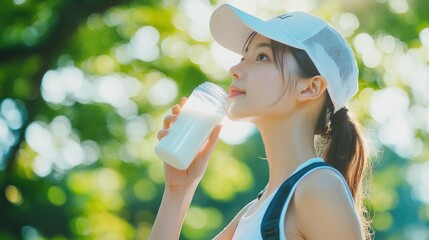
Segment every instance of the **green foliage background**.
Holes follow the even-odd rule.
[[[0,4],[0,239],[147,239],[163,192],[162,162],[154,154],[157,132],[162,126],[162,120],[170,107],[203,81],[212,81],[226,87],[230,80],[228,74],[213,57],[213,39],[191,31],[199,22],[189,16],[189,9],[212,9],[224,1],[206,0],[46,0],[3,0]],[[313,6],[312,12],[349,31],[346,36],[356,53],[360,67],[360,91],[350,104],[373,143],[376,155],[367,204],[371,214],[376,239],[429,239],[429,180],[428,122],[429,111],[426,93],[429,88],[429,45],[422,44],[423,30],[429,28],[429,2],[425,0],[331,1],[302,1]],[[182,233],[182,239],[209,239],[224,227],[236,213],[262,189],[267,178],[263,147],[259,135],[255,132],[242,144],[232,145],[220,141],[187,216]],[[385,106],[391,113],[408,117],[395,128],[390,121],[394,120],[379,115],[373,101],[381,98],[388,88],[390,94]],[[270,15],[278,13],[273,6],[290,6],[298,1],[243,1],[234,1],[243,5],[253,4],[258,11]],[[341,25],[341,18],[358,20],[359,28]],[[404,141],[388,141],[397,133]],[[152,48],[139,45],[137,41],[143,41]],[[361,49],[370,46],[373,51],[369,53]]]

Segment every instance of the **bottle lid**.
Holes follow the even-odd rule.
[[[229,102],[228,93],[221,87],[213,83],[209,82],[205,82],[201,84],[195,89],[197,89],[205,93],[221,105],[224,111],[226,112],[229,106]]]

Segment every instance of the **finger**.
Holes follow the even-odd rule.
[[[159,141],[160,140],[167,135],[169,131],[167,130],[169,129],[165,129],[158,131],[157,137]]]
[[[175,104],[177,105],[173,106],[172,111],[173,115],[178,115],[180,112],[182,108],[187,100],[187,98],[186,97],[182,97],[180,101],[180,104]]]
[[[173,106],[172,110],[172,114],[174,115],[178,115],[181,109],[181,106],[179,104],[175,104],[177,105]]]
[[[170,128],[172,123],[176,120],[177,116],[175,115],[169,115],[165,117],[164,120],[163,128],[166,129]]]
[[[187,98],[186,97],[182,97],[180,103],[180,105],[181,109],[183,107],[187,100]]]

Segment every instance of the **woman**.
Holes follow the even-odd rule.
[[[279,188],[292,174],[316,162],[327,162],[330,166],[313,169],[294,183],[291,193],[283,204],[277,234],[280,239],[364,239],[370,237],[362,203],[362,182],[367,163],[364,140],[358,126],[344,105],[358,90],[358,69],[351,49],[341,35],[323,20],[303,12],[294,12],[281,15],[265,22],[229,5],[223,5],[216,9],[211,18],[210,27],[214,39],[224,47],[243,55],[242,61],[231,68],[232,82],[230,88],[231,104],[228,113],[229,119],[252,122],[260,132],[264,143],[269,169],[269,180],[265,189],[258,198],[246,205],[215,239],[262,239],[261,224],[268,207]],[[212,133],[207,143],[187,170],[181,171],[164,164],[166,184],[161,205],[149,239],[178,239],[185,215],[217,141],[220,130],[220,125]],[[174,122],[187,98],[182,98],[181,103],[172,108],[172,115],[165,118],[164,127],[158,134],[159,140],[168,134],[168,129]],[[314,143],[315,137],[321,137],[328,142],[322,158],[317,157]]]

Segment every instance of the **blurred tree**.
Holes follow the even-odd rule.
[[[168,109],[201,82],[212,81],[226,87],[229,83],[227,67],[238,59],[212,42],[208,29],[208,18],[218,1],[199,0],[163,1],[97,0],[8,0],[0,2],[0,239],[143,239],[147,238],[162,195],[163,187],[162,164],[154,153],[156,134]],[[424,0],[346,1],[252,1],[233,2],[250,11],[257,11],[260,16],[272,15],[285,10],[300,9],[308,10],[327,19],[346,36],[356,52],[360,69],[361,90],[350,104],[374,141],[375,151],[385,151],[376,162],[367,205],[371,213],[376,239],[429,239],[428,150],[425,144],[429,138],[428,110],[429,68],[429,21],[427,17],[428,2]],[[267,178],[266,165],[260,158],[265,156],[259,134],[249,134],[249,128],[234,126],[229,129],[242,130],[223,135],[185,221],[182,235],[183,239],[207,239],[213,236],[251,199],[262,189]]]

